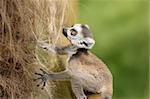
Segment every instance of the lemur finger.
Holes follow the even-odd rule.
[[[44,80],[43,85],[41,89],[43,90],[46,85],[46,80],[45,82]]]
[[[37,85],[38,88],[41,84],[42,86],[42,83],[45,81],[42,81],[38,84]]]
[[[47,72],[40,68],[40,69],[43,73],[44,74],[49,74]]]
[[[40,42],[36,45],[39,45],[37,46],[46,50],[48,49],[50,45],[46,43],[42,42]]]
[[[33,81],[36,81],[41,79],[42,81],[42,77],[38,77],[38,78],[33,79]]]
[[[46,82],[44,82],[43,85],[44,88],[46,86]]]
[[[39,73],[35,73],[35,75],[43,76],[43,75]]]

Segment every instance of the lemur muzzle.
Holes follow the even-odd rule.
[[[64,36],[68,37],[67,36],[67,29],[63,28],[63,32]]]

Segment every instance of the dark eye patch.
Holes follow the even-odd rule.
[[[74,29],[71,29],[71,31],[78,32]]]
[[[75,29],[71,29],[71,35],[73,36],[77,35],[77,31]]]

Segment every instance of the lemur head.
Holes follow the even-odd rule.
[[[89,29],[89,26],[88,25],[78,24],[74,24],[74,25],[68,28],[63,28],[63,33],[64,35],[71,43],[72,44],[77,47],[80,48],[91,49],[95,43],[95,41],[92,36],[92,34]]]

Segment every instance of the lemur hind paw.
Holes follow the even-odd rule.
[[[46,85],[47,81],[49,77],[48,78],[48,73],[42,69],[39,69],[42,71],[42,75],[41,73],[36,73],[34,74],[40,77],[34,79],[34,81],[40,80],[42,81],[38,84],[37,85],[39,88],[42,84],[41,90],[42,88],[43,90]]]

